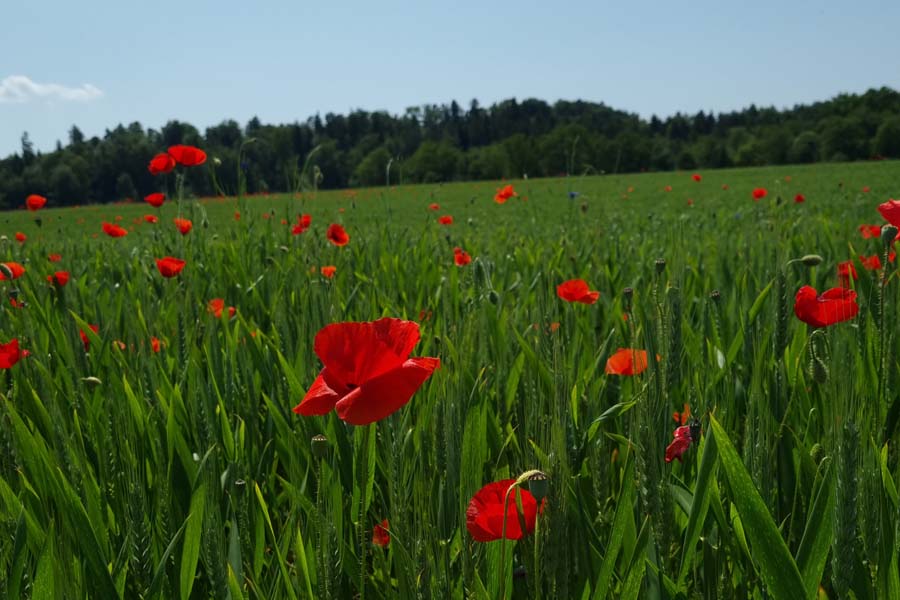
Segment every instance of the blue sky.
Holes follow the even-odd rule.
[[[344,112],[356,108],[402,112],[407,106],[477,99],[484,105],[506,98],[579,99],[598,101],[645,116],[739,109],[752,103],[781,107],[886,85],[900,89],[900,68],[897,64],[900,3],[894,0],[755,2],[577,2],[458,0],[454,2],[406,1],[353,2],[156,0],[152,2],[19,0],[5,3],[0,12],[6,26],[0,39],[0,157],[19,150],[21,133],[27,130],[38,149],[51,150],[58,138],[65,143],[72,123],[89,136],[134,120],[157,129],[170,119],[182,119],[202,128],[232,117],[242,124],[256,114],[264,122],[302,121],[315,113]]]

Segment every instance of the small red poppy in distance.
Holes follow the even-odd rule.
[[[61,261],[62,257],[61,254],[56,253],[52,253],[48,255],[48,260],[51,262],[57,262]]]
[[[66,271],[58,271],[51,275],[47,276],[47,279],[50,284],[59,287],[63,287],[69,282],[70,274]]]
[[[155,176],[161,174],[168,173],[172,171],[176,165],[176,163],[173,157],[167,153],[160,153],[152,158],[148,166],[148,169],[151,174]]]
[[[664,187],[664,191],[667,192],[671,192],[673,188],[672,187],[671,185],[667,185]]]
[[[162,206],[165,200],[165,194],[156,192],[158,193],[152,193],[144,197],[145,202],[146,202],[152,206],[157,208]]]
[[[692,180],[696,182],[701,182],[702,180],[702,178],[700,174],[695,173],[695,174],[692,175]]]
[[[599,299],[600,291],[590,291],[587,283],[581,279],[572,279],[564,282],[558,285],[556,289],[558,297],[569,302],[577,302],[587,304],[593,304]]]
[[[454,247],[454,261],[455,265],[459,267],[467,265],[471,263],[471,256],[465,251],[458,247]]]
[[[185,145],[175,145],[168,148],[168,154],[179,164],[186,166],[198,166],[206,162],[207,157],[206,153],[202,150],[193,146]]]
[[[860,255],[859,259],[863,267],[867,270],[877,270],[882,268],[882,264],[880,259],[878,255],[873,255],[868,257]]]
[[[174,257],[167,256],[160,259],[156,259],[156,264],[159,271],[163,277],[170,278],[177,276],[183,269],[186,263],[185,261]]]
[[[15,238],[19,243],[23,243],[27,240],[27,236],[24,233],[20,232],[16,232],[15,234]]]
[[[801,203],[805,202],[805,195],[799,193],[795,195],[794,200],[795,203]]]
[[[534,531],[538,510],[537,502],[531,493],[526,489],[518,486],[506,499],[509,488],[516,483],[514,478],[486,484],[471,499],[466,511],[466,527],[473,539],[479,542],[487,542],[504,539],[504,500],[506,500],[505,513],[505,539],[518,540]],[[520,495],[526,532],[522,531],[516,498],[516,494]]]
[[[79,330],[79,334],[83,344],[85,353],[89,350],[90,340],[83,330]],[[90,330],[95,334],[99,334],[99,325],[89,325]]]
[[[310,227],[312,218],[311,219],[311,215],[305,214],[298,216],[298,223],[292,227],[292,235],[298,235],[303,233]]]
[[[763,188],[755,188],[752,192],[752,196],[755,202],[767,196],[767,190]]]
[[[428,207],[430,211],[438,211],[440,208],[439,204],[435,203],[431,203]]]
[[[380,524],[376,524],[373,529],[373,533],[372,544],[383,547],[387,547],[390,543],[389,524],[388,520],[384,519]]]
[[[348,243],[350,238],[344,228],[339,224],[331,224],[328,228],[326,235],[327,239],[333,244],[340,247],[344,246]]]
[[[0,369],[9,369],[15,365],[21,357],[27,356],[26,351],[21,351],[19,348],[19,343],[17,338],[13,338],[11,341],[5,344],[0,344]]]
[[[890,223],[896,227],[900,227],[900,200],[895,200],[891,199],[886,202],[879,205],[878,208],[879,213]],[[880,232],[876,235],[880,236]]]
[[[214,298],[208,302],[207,308],[208,312],[212,313],[215,318],[221,318],[225,305],[224,299],[220,298]],[[233,318],[236,313],[236,309],[233,305],[228,308],[228,314],[229,318]]]
[[[494,197],[494,201],[499,204],[503,204],[504,203],[511,198],[517,196],[512,185],[508,183],[508,185],[498,189]]]
[[[152,352],[156,353],[160,352],[161,346],[160,340],[154,336],[150,338],[150,344]]]
[[[850,287],[850,279],[856,280],[858,279],[858,275],[852,261],[848,260],[840,263],[837,266],[837,272],[841,287],[848,288]]]
[[[35,194],[30,194],[26,199],[26,206],[29,211],[36,211],[44,207],[47,201],[45,197]]]
[[[11,279],[17,279],[25,273],[25,268],[17,262],[10,261],[2,263],[4,268],[0,268],[0,281]]]
[[[159,218],[155,215],[153,215],[147,214],[149,215],[144,215],[143,219],[144,219],[147,223],[154,224],[158,223]]]
[[[327,266],[322,266],[320,270],[321,274],[325,277],[330,279],[333,278],[336,272],[336,267],[329,265]]]
[[[438,218],[438,223],[442,225],[448,226],[453,224],[453,217],[449,215],[444,215]]]
[[[109,236],[114,238],[118,238],[127,235],[127,230],[126,230],[120,226],[106,222],[102,222],[102,228],[103,232]]]
[[[688,450],[692,442],[699,443],[701,431],[700,424],[696,419],[691,419],[690,424],[677,427],[673,433],[673,441],[666,447],[665,462],[669,463],[676,459],[681,463],[683,453]]]
[[[173,221],[179,231],[183,235],[187,235],[191,231],[192,227],[192,223],[190,220],[181,218],[174,218]]]
[[[880,238],[881,232],[881,225],[866,225],[864,224],[859,226],[859,230],[863,239],[875,238],[876,239]]]
[[[844,288],[832,288],[818,295],[815,289],[810,286],[803,286],[798,291],[795,297],[794,313],[802,321],[814,327],[825,327],[854,318],[860,310],[856,300],[856,291]]]
[[[870,192],[870,188],[869,186],[865,186],[862,188],[862,192],[865,193],[866,193]]]
[[[628,376],[640,375],[648,366],[647,357],[647,352],[644,350],[620,348],[606,361],[605,373],[610,374]]]
[[[372,322],[348,322],[331,324],[320,330],[315,337],[314,350],[324,367],[294,412],[306,416],[323,415],[336,408],[339,419],[354,425],[366,425],[380,420],[392,414],[408,403],[412,396],[440,365],[439,358],[424,357],[408,358],[420,338],[418,323],[392,318],[382,318]]]

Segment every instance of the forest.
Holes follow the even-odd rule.
[[[735,112],[683,114],[648,119],[599,103],[580,101],[505,100],[484,108],[475,99],[465,108],[456,102],[410,107],[402,115],[356,110],[346,115],[331,113],[288,124],[265,124],[255,117],[244,126],[231,119],[203,130],[175,119],[156,130],[136,122],[107,130],[102,137],[87,137],[73,124],[66,144],[59,140],[54,151],[45,153],[36,150],[26,131],[22,134],[20,151],[0,160],[0,209],[20,208],[29,193],[47,196],[50,207],[133,200],[174,185],[167,177],[153,177],[147,167],[150,158],[174,144],[189,144],[204,148],[210,157],[209,170],[191,170],[184,183],[187,193],[198,196],[286,192],[311,187],[330,189],[391,184],[615,173],[870,160],[900,157],[900,92],[885,87],[860,94],[842,94],[828,100],[782,110],[752,106]]]

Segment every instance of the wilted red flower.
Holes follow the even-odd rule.
[[[755,188],[752,192],[752,196],[755,201],[757,201],[767,196],[767,190],[763,188]]]
[[[47,201],[46,197],[36,194],[30,194],[26,199],[26,206],[29,211],[36,211],[44,207]]]
[[[440,364],[440,359],[428,357],[408,358],[420,338],[418,323],[392,318],[382,318],[372,322],[348,322],[331,324],[320,330],[315,337],[314,350],[324,367],[301,402],[293,409],[295,413],[307,416],[324,415],[335,407],[339,418],[353,425],[365,425],[383,419],[403,407]]]
[[[471,256],[465,251],[458,247],[454,247],[454,261],[456,265],[461,267],[467,265],[471,263]]]
[[[564,282],[558,285],[556,289],[558,297],[569,302],[577,302],[587,304],[594,304],[600,296],[599,291],[590,291],[587,283],[581,279],[572,279]]]
[[[160,352],[161,346],[160,340],[156,337],[155,336],[150,338],[150,344],[152,352],[156,353]]]
[[[795,195],[794,200],[795,203],[801,203],[805,202],[805,195],[799,193]]]
[[[344,228],[339,224],[331,224],[328,228],[326,235],[327,239],[331,241],[334,245],[341,247],[346,245],[350,239]]]
[[[688,450],[692,442],[699,442],[699,424],[694,425],[684,425],[676,428],[673,434],[673,441],[666,447],[665,462],[669,463],[676,459],[681,463],[683,453]],[[692,429],[696,431],[698,439],[694,439],[694,433]]]
[[[857,280],[858,278],[858,274],[851,260],[840,262],[837,266],[837,272],[841,287],[848,288],[850,287],[850,279]]]
[[[19,359],[26,355],[24,351],[20,351],[19,346],[18,338],[13,338],[11,341],[5,344],[0,344],[0,369],[9,369],[17,363]]]
[[[208,312],[212,313],[217,319],[221,317],[225,307],[224,299],[218,298],[214,298],[208,302],[208,307],[207,305]],[[233,305],[228,308],[228,314],[229,318],[233,318],[236,313],[236,309]]]
[[[859,308],[856,302],[856,291],[844,288],[832,288],[818,295],[815,289],[810,286],[803,286],[798,291],[795,297],[794,313],[802,321],[814,327],[825,327],[851,319],[857,315]]]
[[[438,223],[442,225],[448,226],[453,224],[453,217],[449,215],[444,215],[438,218]]]
[[[64,287],[68,283],[70,276],[67,271],[57,271],[52,275],[48,275],[47,279],[50,284],[59,287]]]
[[[874,255],[867,257],[860,255],[859,259],[863,267],[868,270],[877,270],[882,268],[882,264],[878,255]]]
[[[86,353],[89,349],[90,341],[88,337],[83,330],[79,330],[79,334],[84,346],[84,350]],[[98,325],[89,325],[90,330],[95,334],[99,334],[99,329]]]
[[[327,278],[333,278],[336,272],[336,266],[325,266],[321,267],[320,271],[323,276]]]
[[[160,259],[156,259],[156,264],[161,275],[167,278],[171,278],[177,276],[183,269],[186,263],[185,261],[174,257],[167,256]]]
[[[646,350],[619,348],[606,362],[605,370],[606,374],[611,374],[627,376],[637,375],[643,372],[648,366]]]
[[[859,225],[859,230],[861,234],[864,239],[874,238],[876,239],[880,238],[881,232],[881,225]]]
[[[175,145],[168,148],[168,154],[179,164],[186,166],[196,166],[201,165],[206,161],[207,157],[206,153],[202,150],[193,146],[185,145]]]
[[[380,524],[376,524],[373,529],[373,534],[372,543],[382,547],[386,547],[390,544],[389,523],[385,518]]]
[[[153,175],[157,175],[170,172],[175,168],[176,163],[173,157],[167,153],[159,153],[151,159],[148,168],[149,172]]]
[[[188,219],[178,218],[174,218],[173,221],[179,231],[183,235],[187,235],[191,231],[192,227],[192,222]]]
[[[534,531],[538,509],[537,501],[528,490],[518,487],[510,493],[507,500],[507,491],[516,483],[513,478],[486,484],[471,499],[466,512],[466,527],[473,539],[479,542],[489,542],[504,538],[504,520],[506,524],[505,531],[506,539],[517,540]],[[526,532],[522,531],[516,498],[516,494],[520,495]]]
[[[127,230],[126,230],[120,226],[106,222],[102,222],[102,228],[103,232],[109,236],[114,238],[118,238],[127,235]]]
[[[494,201],[499,204],[503,204],[509,199],[513,197],[517,196],[512,185],[508,183],[508,185],[498,189],[494,197]]]
[[[16,232],[15,234],[15,238],[19,243],[23,243],[27,240],[27,236],[24,233],[20,232]]]
[[[157,208],[162,206],[165,200],[165,194],[156,192],[158,193],[152,193],[144,197],[145,202],[146,202],[152,206]]]
[[[25,268],[17,262],[10,261],[2,263],[5,267],[5,269],[0,269],[0,281],[7,280],[6,272],[8,271],[11,275],[11,279],[16,279],[22,276],[25,272]]]
[[[702,179],[701,175],[696,173],[692,175],[692,180],[696,182],[700,182]]]
[[[148,223],[153,224],[159,223],[158,222],[159,218],[155,215],[147,214],[149,215],[144,215],[143,219]]]
[[[59,262],[62,258],[61,254],[56,253],[52,253],[48,255],[48,260],[51,262]]]
[[[435,203],[431,203],[428,207],[430,211],[436,211],[440,209],[440,208],[439,204]]]

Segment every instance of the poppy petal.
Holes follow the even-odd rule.
[[[440,364],[439,358],[421,357],[407,360],[398,368],[368,380],[339,400],[335,406],[338,416],[344,421],[354,425],[366,425],[385,418],[403,407]]]
[[[343,385],[355,387],[375,377],[398,368],[402,365],[420,339],[418,323],[392,318],[383,318],[373,322],[357,322],[337,323],[326,326],[317,333],[314,344],[314,351],[326,368],[330,378]]]
[[[330,388],[326,382],[323,371],[316,379],[301,402],[293,408],[293,412],[305,416],[324,415],[331,411],[340,398],[339,394]]]

